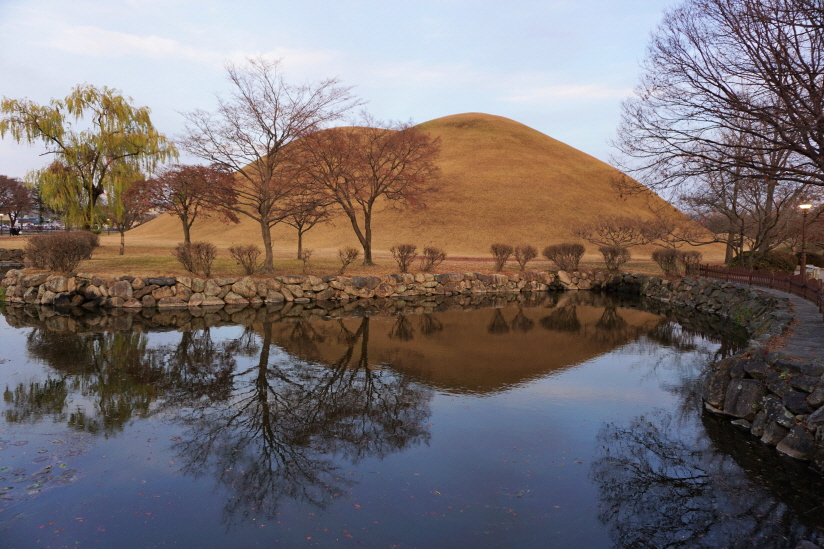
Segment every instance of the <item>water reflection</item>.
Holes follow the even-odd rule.
[[[654,340],[678,350],[691,349],[690,330],[674,329],[674,322],[656,311],[622,308],[620,303],[590,293],[560,296],[520,296],[512,300],[439,299],[422,302],[370,301],[344,311],[290,306],[257,309],[97,314],[78,310],[58,311],[31,307],[7,309],[6,318],[12,326],[31,326],[26,345],[29,356],[51,367],[46,378],[5,388],[7,423],[63,422],[72,429],[108,437],[117,436],[132,419],[157,416],[181,428],[171,445],[183,474],[215,483],[227,495],[222,517],[226,525],[276,513],[285,499],[324,508],[347,491],[353,482],[340,468],[372,458],[383,458],[430,442],[430,405],[435,393],[492,395],[569,368],[620,347]],[[593,475],[619,508],[623,489],[634,489],[631,482],[610,469],[609,459]],[[618,453],[633,441],[615,426],[611,435],[605,428],[601,441]],[[649,440],[648,433],[637,427],[639,439]]]

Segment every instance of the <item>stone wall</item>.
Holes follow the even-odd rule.
[[[463,274],[397,274],[385,276],[337,276],[315,277],[281,276],[268,278],[250,277],[226,277],[206,279],[187,277],[138,277],[126,276],[106,278],[80,273],[74,276],[65,276],[48,273],[28,274],[20,270],[10,270],[2,281],[6,303],[52,305],[60,307],[109,308],[163,308],[261,305],[265,303],[292,302],[302,304],[318,301],[346,301],[379,297],[400,298],[433,295],[456,295],[557,290],[598,289],[605,277],[601,274],[550,272],[524,272],[511,275],[467,273]]]
[[[24,251],[21,249],[12,249],[0,248],[0,262],[11,262],[18,263],[22,264],[24,257]]]
[[[824,363],[795,360],[782,350],[771,350],[771,344],[786,331],[793,319],[790,300],[755,288],[716,280],[687,278],[675,281],[666,281],[650,276],[625,274],[610,277],[605,281],[604,290],[637,293],[670,305],[687,307],[731,319],[745,328],[751,339],[744,352],[717,362],[706,374],[703,394],[704,408],[718,415],[728,417],[735,426],[750,433],[788,456],[812,462],[817,469],[824,470]]]

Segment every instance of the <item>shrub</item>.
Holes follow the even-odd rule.
[[[652,254],[652,258],[660,267],[666,277],[675,277],[679,275],[679,259],[682,253],[677,250],[672,248],[656,249]]]
[[[401,273],[407,273],[410,265],[417,257],[417,247],[412,244],[401,244],[392,247],[390,250],[396,262]]]
[[[495,264],[495,271],[502,271],[506,262],[513,253],[513,247],[507,244],[496,243],[491,246],[491,251]]]
[[[568,271],[574,271],[578,270],[579,262],[585,251],[585,247],[581,244],[565,243],[548,246],[543,250],[543,255],[549,260],[555,263],[559,270]]]
[[[629,251],[626,247],[615,245],[601,246],[599,250],[603,255],[607,270],[611,272],[617,272],[626,263],[631,259],[631,255]]]
[[[83,231],[75,231],[74,234],[79,238],[86,240],[89,245],[92,249],[100,247],[100,239],[99,234],[89,231],[81,230]],[[91,259],[91,251],[88,257],[83,259]]]
[[[424,247],[420,264],[422,272],[428,272],[432,270],[445,260],[446,256],[445,251],[440,248],[434,247]]]
[[[359,257],[360,251],[352,246],[346,246],[338,250],[338,256],[341,262],[340,275],[343,275],[346,267]]]
[[[54,234],[33,236],[29,238],[25,250],[25,256],[38,267],[54,271],[67,273],[73,271],[82,260],[91,258],[94,247],[92,240],[80,232],[59,232]]]
[[[185,270],[193,274],[200,274],[206,277],[210,277],[212,264],[217,254],[217,249],[213,244],[206,242],[192,242],[190,243],[181,243],[176,246],[172,253],[183,266]]]
[[[773,250],[766,253],[752,262],[750,268],[759,270],[778,271],[792,273],[798,264],[794,254],[785,252],[781,252]],[[748,266],[750,263],[751,252],[744,252],[730,261],[729,266],[732,267]]]
[[[253,275],[263,264],[258,262],[258,258],[262,252],[259,247],[253,244],[245,246],[239,245],[234,245],[229,248],[229,251],[231,255],[243,268],[246,275]]]
[[[699,272],[699,267],[703,257],[702,253],[697,251],[689,251],[685,252],[680,252],[678,259],[679,263],[683,270],[685,276],[696,276]]]
[[[524,271],[527,263],[536,257],[538,253],[536,247],[529,245],[523,245],[514,247],[514,253],[516,261],[519,265],[520,271]]]

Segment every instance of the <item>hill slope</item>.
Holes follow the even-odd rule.
[[[438,191],[429,197],[423,210],[404,210],[384,209],[375,215],[373,248],[379,253],[398,243],[414,243],[421,247],[431,244],[443,247],[450,256],[486,256],[492,243],[532,244],[540,249],[549,244],[577,240],[570,231],[574,222],[604,214],[650,218],[647,201],[661,205],[663,200],[652,194],[619,198],[610,185],[610,179],[618,173],[614,168],[576,149],[515,121],[487,114],[468,113],[444,117],[421,124],[419,128],[441,139],[442,152],[439,162],[443,175]],[[260,243],[259,226],[247,218],[240,225],[229,226],[212,219],[198,221],[193,228],[193,240],[209,240],[222,247],[237,243]],[[329,224],[315,228],[305,235],[304,246],[319,251],[331,251],[345,245],[358,245],[347,218],[339,217]],[[178,218],[164,215],[128,233],[133,243],[146,239],[158,245],[173,244],[183,239]],[[296,232],[290,226],[278,226],[274,231],[276,247],[285,253],[296,248]]]

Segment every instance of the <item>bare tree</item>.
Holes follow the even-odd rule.
[[[342,208],[363,248],[365,265],[372,265],[372,228],[373,212],[382,206],[420,205],[427,192],[433,190],[432,184],[439,178],[439,169],[435,163],[440,150],[439,142],[408,123],[385,123],[363,114],[359,126],[332,129],[315,133],[302,139],[300,143],[307,172],[317,190]]]
[[[617,162],[648,187],[661,188],[688,183],[697,175],[745,173],[748,178],[824,186],[824,79],[824,4],[808,0],[687,0],[667,13],[651,41],[635,97],[624,102],[622,118],[615,144],[625,156]],[[779,156],[782,164],[774,163]]]
[[[303,235],[319,223],[324,223],[330,220],[334,215],[336,211],[329,209],[332,204],[325,196],[310,192],[303,192],[298,195],[294,201],[292,210],[284,217],[283,222],[295,228],[298,233],[297,259],[302,259],[303,253]]]
[[[0,214],[8,215],[10,220],[10,228],[14,228],[15,225],[20,216],[30,211],[34,205],[32,194],[22,181],[18,179],[0,175]]]
[[[578,222],[573,228],[574,235],[593,244],[600,246],[608,246],[629,247],[649,244],[656,239],[658,235],[655,229],[655,225],[641,219],[622,216],[609,216],[601,215],[591,220]]]
[[[227,65],[228,77],[234,88],[230,96],[218,98],[218,107],[214,113],[199,110],[184,114],[188,122],[183,142],[184,149],[195,155],[236,174],[232,189],[236,202],[230,207],[235,213],[248,216],[259,224],[265,252],[263,271],[271,273],[274,269],[271,229],[292,211],[295,197],[303,190],[304,181],[301,177],[301,166],[296,157],[297,147],[291,146],[296,140],[316,132],[329,123],[340,119],[360,102],[351,94],[351,88],[341,86],[335,78],[296,85],[289,84],[282,77],[280,62],[254,57],[241,67],[231,64]]]
[[[235,203],[234,190],[234,176],[222,169],[204,166],[175,164],[164,168],[148,183],[152,186],[151,198],[153,207],[176,216],[181,220],[185,243],[191,243],[190,230],[196,219],[210,216],[213,213],[218,213],[224,221],[239,223],[237,216],[230,208]]]

